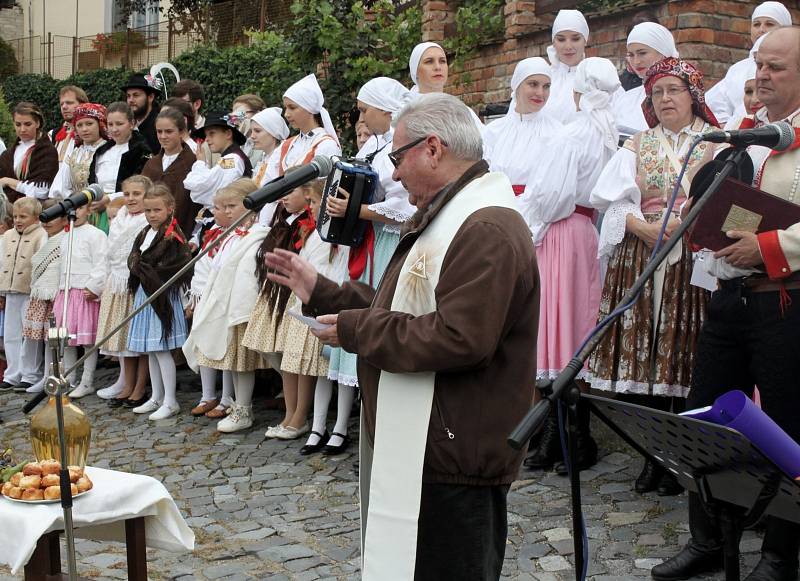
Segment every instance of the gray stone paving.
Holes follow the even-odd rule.
[[[359,534],[356,475],[353,468],[356,446],[340,457],[299,456],[300,442],[264,441],[264,430],[283,416],[279,412],[264,410],[263,400],[255,400],[256,424],[248,433],[227,435],[216,432],[208,418],[192,418],[188,412],[199,395],[198,382],[190,372],[179,372],[181,416],[155,423],[124,410],[111,410],[93,395],[78,403],[91,416],[94,430],[89,462],[97,466],[150,475],[164,482],[196,535],[196,549],[193,554],[174,554],[158,550],[147,550],[150,579],[199,580],[279,580],[355,579],[359,572]],[[638,495],[631,489],[641,461],[609,432],[597,426],[603,456],[599,464],[582,474],[582,493],[591,557],[588,577],[594,581],[649,579],[649,568],[675,552],[686,540],[688,532],[685,496],[661,498],[654,494]],[[552,473],[524,471],[509,493],[509,535],[503,571],[503,579],[554,581],[574,579],[568,480]],[[96,580],[126,579],[124,545],[78,540],[79,574]],[[0,394],[0,446],[12,446],[19,457],[29,455],[28,422],[19,411],[26,398],[19,394]],[[760,541],[755,533],[747,531],[742,542],[744,573],[757,562]],[[111,371],[98,370],[98,385],[110,384]],[[0,566],[0,581],[23,578],[11,576],[8,569]],[[357,421],[351,420],[351,433],[356,434]],[[703,579],[724,579],[720,573]]]

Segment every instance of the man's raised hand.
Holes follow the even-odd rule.
[[[276,251],[266,254],[266,265],[275,272],[268,272],[268,279],[279,284],[289,287],[305,305],[308,302],[316,284],[318,273],[312,264],[304,258],[292,252],[282,249],[274,249]]]

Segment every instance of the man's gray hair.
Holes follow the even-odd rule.
[[[468,107],[456,97],[442,93],[433,93],[420,96],[417,100],[403,108],[393,122],[395,127],[402,122],[409,141],[435,135],[446,144],[450,152],[458,159],[476,161],[482,159],[483,155],[482,137],[476,125],[475,120]]]

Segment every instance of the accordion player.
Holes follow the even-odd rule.
[[[327,178],[323,193],[317,224],[317,229],[322,240],[331,243],[355,247],[361,244],[367,227],[367,221],[359,218],[361,204],[372,204],[379,178],[378,174],[372,168],[369,162],[361,159],[336,159],[333,169]],[[340,218],[329,216],[327,209],[327,201],[329,197],[339,197],[338,188],[345,190],[349,195],[345,216]]]

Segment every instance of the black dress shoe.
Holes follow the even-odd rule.
[[[665,474],[664,470],[657,464],[648,459],[645,459],[645,464],[640,474],[636,479],[634,487],[635,491],[639,493],[645,493],[657,490],[660,482]]]
[[[147,402],[150,396],[146,393],[142,398],[135,400],[128,398],[123,401],[122,406],[128,409],[132,409],[140,406]]]
[[[681,494],[684,490],[684,488],[671,473],[665,472],[658,484],[657,491],[658,496],[673,496]]]
[[[27,382],[23,382],[13,387],[14,392],[25,392],[32,384]]]
[[[122,407],[127,399],[128,398],[112,398],[108,400],[107,401],[107,405],[111,408],[118,408]]]
[[[316,431],[311,431],[311,434],[317,435],[320,438],[316,444],[306,444],[301,448],[299,453],[302,455],[307,455],[321,451],[328,441],[330,437],[326,429],[325,434],[320,434]]]
[[[651,573],[652,578],[657,581],[676,581],[685,580],[704,573],[723,569],[723,556],[721,548],[711,552],[703,552],[692,546],[688,545],[676,555],[664,562],[652,568]]]
[[[10,390],[14,388],[14,385],[9,383],[5,381],[3,381],[0,385],[0,390]]]
[[[792,562],[781,560],[769,554],[762,554],[762,557],[754,569],[745,579],[745,581],[795,581],[798,576],[798,564],[796,560]]]
[[[326,444],[322,450],[323,455],[336,455],[341,453],[350,445],[350,440],[348,436],[341,434],[337,432],[333,432],[330,436],[339,436],[342,440],[341,444],[337,445]]]

